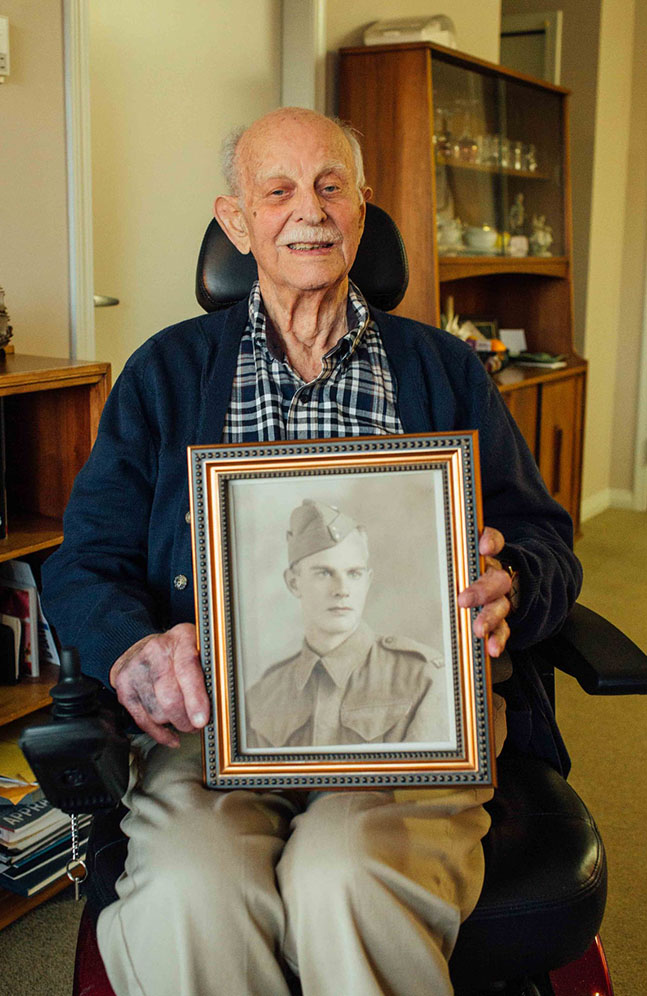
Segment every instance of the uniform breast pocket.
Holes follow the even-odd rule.
[[[407,723],[411,705],[408,700],[394,700],[358,707],[342,708],[341,715],[342,724],[356,734],[360,742],[393,742],[402,739],[403,733]]]

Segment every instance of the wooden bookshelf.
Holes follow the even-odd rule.
[[[43,560],[63,539],[62,517],[75,477],[87,459],[96,435],[99,420],[110,386],[110,366],[106,363],[73,361],[46,357],[11,354],[0,359],[0,395],[4,410],[5,434],[5,459],[4,476],[7,499],[7,536],[0,540],[0,562],[16,558]],[[0,726],[31,716],[51,703],[50,689],[58,680],[56,667],[50,665],[42,668],[39,678],[24,677],[15,686],[0,686]],[[0,930],[68,885],[66,875],[36,894],[25,898],[0,888]]]

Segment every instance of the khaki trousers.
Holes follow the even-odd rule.
[[[490,824],[482,804],[491,798],[492,790],[470,788],[319,792],[208,791],[202,786],[200,736],[184,735],[179,750],[151,745],[140,771],[134,771],[125,801],[130,809],[122,824],[130,839],[125,870],[116,887],[120,899],[102,912],[98,924],[98,945],[116,996],[289,996],[282,968],[286,962],[300,977],[304,996],[449,996],[452,992],[447,965],[460,925],[476,904],[484,876],[481,840]],[[505,737],[504,702],[495,695],[495,724],[498,753]]]

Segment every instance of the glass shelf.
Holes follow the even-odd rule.
[[[461,170],[469,170],[486,173],[497,174],[501,174],[522,179],[527,179],[549,181],[553,178],[548,173],[536,171],[530,171],[522,169],[516,169],[513,167],[502,167],[498,165],[473,162],[468,162],[462,161],[451,156],[446,156],[436,153],[436,162],[437,166],[445,166]]]
[[[442,259],[447,257],[458,240],[458,231],[469,231],[455,257],[467,255],[503,258],[509,255],[502,249],[498,254],[478,233],[484,229],[496,232],[500,240],[516,239],[514,258],[548,259],[566,255],[563,104],[562,95],[511,76],[504,76],[486,65],[458,63],[435,50],[432,60],[433,134],[437,239]]]

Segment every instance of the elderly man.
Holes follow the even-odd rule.
[[[404,637],[377,637],[361,619],[372,579],[365,528],[335,507],[307,498],[291,515],[288,536],[288,566],[284,576],[289,591],[300,600],[304,626],[304,640],[300,652],[270,668],[247,694],[248,747],[265,747],[447,741],[449,734],[446,688],[441,674],[443,659],[440,653]]]
[[[480,607],[473,629],[497,659],[509,638],[524,647],[558,627],[577,594],[581,573],[571,550],[571,521],[546,493],[535,466],[494,386],[467,347],[444,333],[372,310],[347,279],[361,236],[367,196],[357,145],[338,124],[306,110],[284,108],[257,120],[229,148],[231,193],[216,200],[216,217],[239,250],[254,253],[260,276],[247,301],[226,311],[191,320],[155,335],[132,356],[107,401],[93,455],[77,480],[66,517],[64,544],[45,564],[45,606],[64,643],[78,645],[85,669],[111,685],[140,728],[139,757],[127,795],[128,858],[115,901],[98,919],[99,946],[117,996],[253,996],[288,996],[284,965],[298,973],[305,996],[451,994],[447,963],[461,922],[477,901],[483,878],[481,838],[488,828],[487,790],[445,789],[345,792],[219,792],[203,789],[199,730],[208,722],[209,704],[196,651],[185,451],[192,444],[477,428],[480,433],[485,521],[480,547],[488,568],[458,599],[463,607]],[[502,707],[495,722],[499,747],[506,730]],[[511,572],[518,572],[520,587],[511,609]]]

